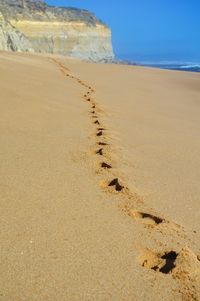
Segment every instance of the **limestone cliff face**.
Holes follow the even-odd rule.
[[[14,28],[8,21],[7,22],[1,13],[0,11],[0,48],[1,50],[10,51],[32,51],[30,43],[23,34],[16,30],[15,26]]]
[[[0,29],[4,33],[6,33],[5,26],[9,27],[10,31],[16,34],[18,36],[16,37],[9,36],[12,42],[11,44],[16,46],[11,48],[6,41],[9,41],[4,39],[3,38],[0,30],[0,49],[18,51],[32,51],[46,53],[55,53],[60,54],[98,61],[104,61],[112,60],[114,56],[113,53],[111,39],[111,31],[106,25],[101,22],[92,14],[85,10],[81,10],[69,8],[50,7],[42,1],[28,0],[0,0],[0,11],[2,15],[2,22],[0,16],[0,24],[4,24]]]

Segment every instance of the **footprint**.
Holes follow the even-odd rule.
[[[140,219],[145,223],[149,225],[158,225],[164,222],[165,222],[165,220],[161,218],[148,213],[147,213],[136,211],[132,209],[129,210],[129,215],[134,218],[136,219]]]
[[[91,111],[91,114],[95,114],[96,112],[95,111]]]
[[[118,192],[122,191],[124,187],[123,186],[119,184],[118,178],[116,178],[112,180],[108,185],[110,187],[112,187],[112,185],[117,192]]]
[[[103,146],[105,146],[109,144],[104,142],[103,142],[99,142],[98,145]]]
[[[97,119],[95,122],[94,120],[94,124],[96,124],[100,125],[100,123]]]
[[[103,131],[99,131],[96,135],[97,136],[102,136],[103,135]]]
[[[173,274],[173,278],[178,280],[182,282],[182,283],[185,288],[185,284],[194,284],[191,286],[189,285],[188,288],[191,292],[196,290],[196,288],[200,286],[198,281],[195,286],[195,281],[197,280],[196,276],[200,274],[200,263],[196,255],[193,251],[186,247],[180,250],[182,251],[177,252],[173,250],[167,251],[160,253],[155,253],[148,249],[145,249],[139,259],[140,264],[144,267],[151,270],[165,274]],[[193,300],[193,299],[188,299],[186,300]],[[200,299],[194,299],[195,301]]]
[[[168,274],[171,273],[176,266],[176,260],[179,254],[175,251],[172,250],[168,252],[160,253],[155,253],[148,249],[146,249],[143,254],[140,258],[140,262],[142,266],[148,269],[154,270],[155,272],[159,272],[164,274]]]
[[[105,129],[100,127],[99,129],[98,127],[98,131],[105,131]]]
[[[97,152],[96,150],[96,154],[98,154],[102,156],[103,156],[103,148],[100,148]]]
[[[104,162],[102,162],[101,165],[102,168],[107,169],[111,169],[112,167],[112,166]]]
[[[93,110],[96,106],[94,105],[92,106]]]

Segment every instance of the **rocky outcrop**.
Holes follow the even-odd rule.
[[[52,7],[41,1],[29,0],[1,0],[0,5],[0,25],[0,49],[16,51],[31,51],[45,53],[53,53],[93,60],[96,61],[109,60],[113,60],[113,53],[111,39],[111,33],[110,29],[92,14],[85,10],[66,8]]]

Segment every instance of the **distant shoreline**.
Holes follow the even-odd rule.
[[[162,69],[181,71],[196,72],[200,72],[200,64],[136,64],[138,65],[150,67]]]
[[[113,62],[117,64],[127,65],[140,66],[149,67],[168,70],[184,71],[193,72],[200,72],[200,63],[142,63],[126,60],[117,60]]]

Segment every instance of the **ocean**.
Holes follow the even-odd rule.
[[[200,64],[182,63],[184,64],[165,63],[167,64],[161,63],[144,63],[140,64],[140,63],[136,65],[138,65],[151,67],[163,69],[174,70],[183,71],[196,72],[200,72]]]
[[[159,55],[159,54],[155,56],[151,57],[151,56],[148,57],[143,55],[139,55],[135,54],[135,55],[132,54],[122,55],[123,54],[119,55],[116,61],[120,63],[122,63],[132,65],[144,66],[157,68],[161,69],[165,69],[183,71],[196,72],[200,72],[200,62],[199,58],[195,58],[191,59],[190,58],[172,57],[168,57],[164,58]]]

